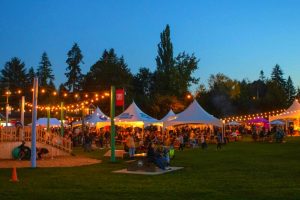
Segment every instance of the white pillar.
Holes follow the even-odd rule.
[[[33,101],[32,118],[32,126],[31,143],[31,166],[32,168],[36,168],[36,130],[37,112],[37,107],[38,89],[38,78],[36,77],[34,78],[33,93]]]

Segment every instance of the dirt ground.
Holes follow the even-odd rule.
[[[79,166],[90,165],[94,164],[101,163],[101,160],[94,159],[90,158],[73,156],[62,156],[60,157],[56,157],[52,159],[50,158],[45,159],[41,160],[37,160],[37,167],[70,167]],[[12,167],[20,168],[31,167],[31,162],[29,161],[9,160],[0,160],[0,168],[14,168]]]

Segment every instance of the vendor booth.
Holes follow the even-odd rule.
[[[142,128],[148,125],[155,124],[153,123],[158,123],[160,122],[156,119],[146,114],[133,102],[125,111],[116,117],[115,118],[115,124],[119,126],[129,126],[138,127]]]
[[[284,120],[286,124],[287,127],[293,127],[294,130],[299,132],[300,130],[300,104],[297,99],[295,99],[291,106],[285,111],[281,113],[280,114],[275,116],[271,116],[269,119],[269,121],[280,120]],[[292,122],[292,124],[288,124],[291,122]]]
[[[223,126],[222,121],[216,118],[212,115],[208,113],[200,106],[196,100],[194,100],[184,111],[176,115],[176,117],[174,117],[174,119],[168,121],[164,121],[164,126],[166,127],[179,125],[184,124],[202,124],[214,126],[218,127],[222,127]]]

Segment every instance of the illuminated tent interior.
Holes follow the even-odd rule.
[[[138,127],[142,128],[148,125],[153,124],[155,123],[156,125],[159,121],[158,120],[153,118],[146,114],[138,108],[134,101],[124,112],[119,115],[115,117],[115,124],[119,126],[128,127]],[[100,128],[107,125],[110,125],[110,121],[109,123],[97,123],[97,128]]]
[[[280,114],[275,116],[271,116],[269,119],[270,123],[271,122],[275,120],[293,120],[294,124],[294,130],[298,130],[300,127],[300,121],[299,123],[300,117],[300,104],[297,99],[295,99],[291,106],[284,112]]]
[[[221,127],[223,126],[221,120],[220,120],[216,118],[212,115],[208,113],[200,106],[196,100],[194,100],[184,111],[178,114],[177,114],[175,118],[169,121],[165,121],[164,124],[165,127],[177,125],[186,124],[199,124],[210,125],[214,126]]]
[[[129,125],[133,126],[142,127],[149,124],[156,123],[158,122],[158,120],[153,118],[146,114],[142,111],[140,109],[135,103],[134,101],[125,111],[115,118],[115,123],[118,125]]]

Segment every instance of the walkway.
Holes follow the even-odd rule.
[[[61,157],[56,157],[52,160],[51,158],[42,160],[37,160],[37,167],[69,167],[80,166],[96,164],[101,163],[101,160],[94,159],[85,157],[69,156],[63,156]],[[8,160],[0,160],[0,168],[10,168],[15,167],[20,168],[31,167],[31,165],[30,161],[9,160]]]

